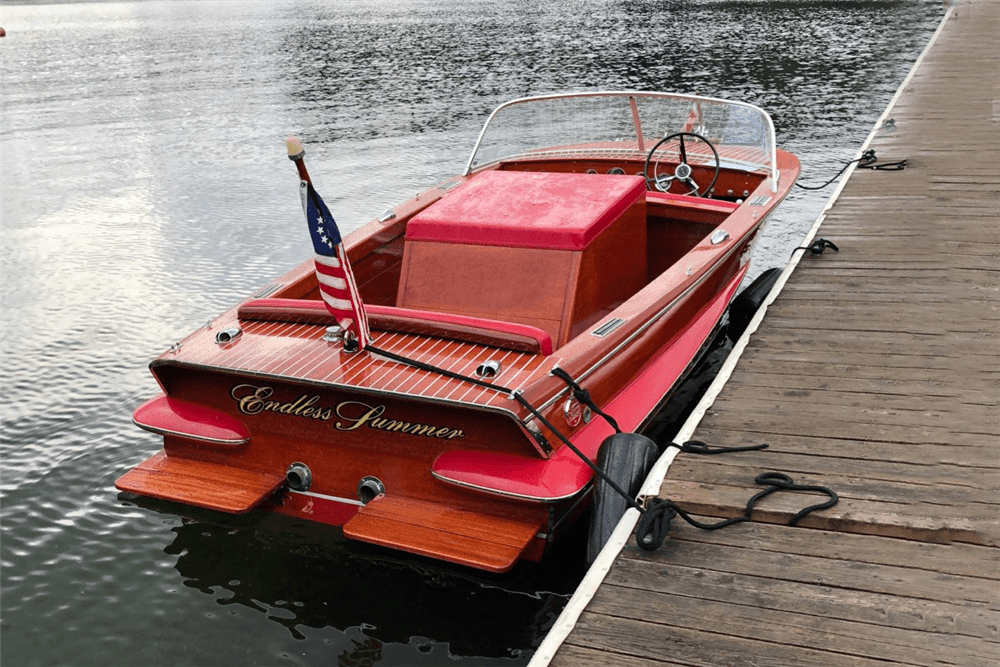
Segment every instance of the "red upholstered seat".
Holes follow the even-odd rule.
[[[414,217],[407,226],[406,239],[410,241],[431,241],[493,246],[522,247],[578,251],[584,249],[645,193],[645,182],[641,177],[620,175],[487,171],[468,181],[441,200]]]

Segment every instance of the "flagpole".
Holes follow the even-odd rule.
[[[300,197],[316,255],[314,263],[320,296],[343,330],[342,340],[344,352],[355,352],[366,347],[371,338],[366,315],[343,241],[335,220],[320,196],[314,189],[304,162],[305,151],[300,140],[295,137],[290,137],[285,141],[289,157],[296,165],[300,179]]]
[[[286,139],[286,145],[289,159],[295,163],[300,179],[308,183],[312,183],[305,165],[304,160],[305,150],[300,139],[296,137],[292,136]]]

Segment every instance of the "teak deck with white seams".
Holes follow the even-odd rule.
[[[905,172],[855,171],[818,231],[841,251],[803,257],[747,346],[733,374],[693,436],[718,447],[768,442],[769,450],[708,457],[680,454],[671,466],[659,495],[707,518],[737,516],[757,488],[752,479],[763,471],[783,471],[797,482],[830,486],[842,497],[837,507],[810,515],[795,528],[784,525],[796,510],[817,501],[815,495],[778,493],[759,503],[751,522],[708,533],[677,520],[663,549],[647,555],[631,539],[551,663],[555,665],[895,665],[1000,665],[1000,293],[1000,0],[966,0],[953,7],[937,38],[890,111],[897,129],[872,141],[881,162],[907,158]]]
[[[321,339],[327,327],[318,324],[242,321],[243,337],[238,352],[219,349],[210,336],[202,335],[188,340],[174,358],[203,366],[243,371],[301,381],[437,400],[497,407],[510,400],[507,394],[418,369],[375,355],[349,355],[331,351],[331,345]],[[546,373],[554,362],[553,357],[499,349],[481,345],[403,333],[373,332],[373,346],[471,377],[477,366],[487,359],[499,360],[504,370],[497,383],[511,389],[519,388],[533,378]]]

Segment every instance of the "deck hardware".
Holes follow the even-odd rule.
[[[230,344],[242,334],[242,330],[238,327],[229,327],[218,332],[215,337],[215,342],[220,345]]]
[[[357,486],[357,492],[358,498],[364,506],[379,496],[385,495],[386,491],[383,482],[376,477],[372,476],[365,476],[359,482]]]
[[[338,325],[334,325],[327,327],[326,331],[322,337],[322,340],[335,343],[343,341],[345,331],[344,328]]]
[[[274,293],[284,286],[280,283],[273,283],[263,288],[252,296],[252,298],[257,299],[264,298]]]
[[[181,349],[183,345],[181,342],[175,342],[170,346],[169,351],[174,354],[178,353]]]
[[[572,428],[578,426],[581,422],[583,418],[583,407],[580,402],[573,398],[566,400],[563,406],[563,411],[565,420],[568,426]]]
[[[349,354],[353,354],[357,352],[361,349],[359,342],[354,332],[350,330],[346,330],[343,335],[343,351]]]
[[[379,215],[377,219],[379,223],[384,223],[389,221],[395,219],[396,215],[395,210],[391,208],[389,208]]]
[[[299,462],[294,462],[288,468],[286,472],[286,481],[291,489],[297,491],[306,491],[310,488],[312,481],[312,472],[306,464]]]
[[[495,360],[491,360],[484,362],[478,366],[475,372],[478,377],[489,378],[497,377],[500,373],[502,369],[501,363]]]
[[[465,181],[460,178],[455,178],[447,181],[446,182],[436,186],[437,189],[446,191],[451,189],[459,185]]]
[[[688,266],[685,271],[685,276],[689,276],[693,274],[693,268],[692,266]]]
[[[810,245],[796,248],[795,250],[801,250],[808,249],[814,257],[820,255],[828,248],[832,248],[835,252],[839,252],[839,247],[834,243],[824,238],[820,238],[813,241]]]
[[[542,450],[547,453],[551,453],[553,449],[551,445],[546,438],[534,420],[528,422],[524,425],[526,429]]]
[[[750,191],[746,190],[744,190],[742,195],[744,199],[748,197],[750,195]]]
[[[710,238],[710,240],[713,245],[717,245],[725,241],[731,237],[728,232],[722,229],[718,229],[713,232]]]
[[[591,332],[591,335],[598,337],[603,337],[615,330],[625,322],[625,320],[620,318],[613,318],[607,322]]]
[[[766,195],[760,195],[752,200],[749,204],[751,206],[763,206],[771,200],[771,197]]]

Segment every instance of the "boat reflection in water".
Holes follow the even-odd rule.
[[[643,92],[569,94],[517,100],[493,112],[464,171],[387,212],[344,240],[310,181],[299,144],[291,142],[317,258],[303,263],[167,351],[150,365],[164,393],[139,407],[132,418],[140,426],[164,436],[164,449],[117,480],[122,491],[237,515],[263,510],[344,528],[344,537],[494,573],[508,572],[519,561],[539,561],[593,502],[587,550],[594,557],[625,509],[617,492],[634,495],[659,450],[641,433],[704,352],[747,270],[752,240],[799,175],[798,159],[776,148],[771,117],[755,106],[712,98]]]
[[[522,665],[527,658],[522,647],[537,646],[569,598],[583,571],[583,562],[565,550],[580,549],[585,535],[580,531],[556,547],[557,561],[522,564],[506,575],[494,575],[344,540],[339,529],[273,514],[223,518],[217,513],[186,509],[184,523],[171,529],[177,534],[164,551],[177,557],[175,567],[186,585],[213,597],[220,607],[219,616],[265,615],[267,619],[286,628],[307,653],[338,657],[338,665],[408,665],[419,664]],[[170,512],[178,510],[173,504],[143,499],[139,505],[152,510]],[[469,626],[483,628],[481,633],[468,633]]]

